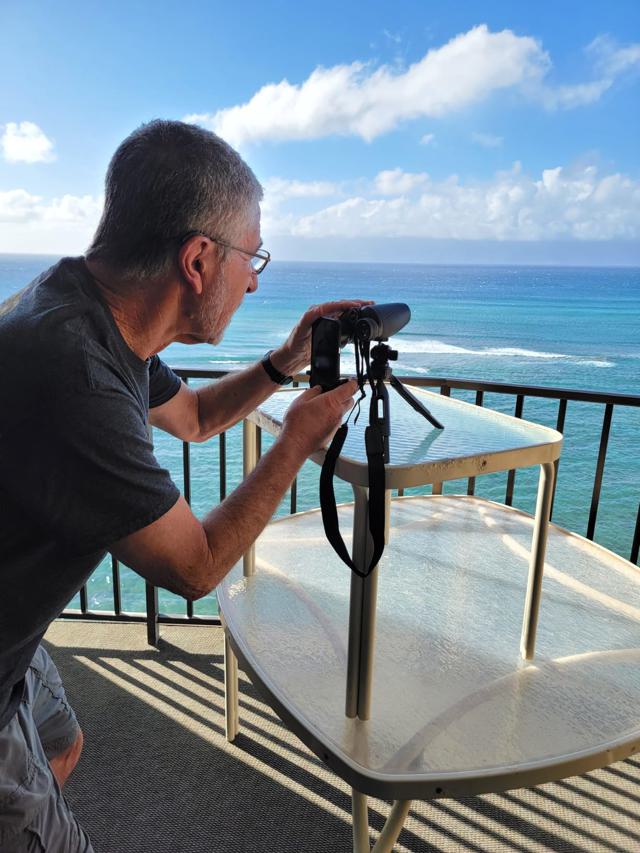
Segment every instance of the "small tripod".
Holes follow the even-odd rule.
[[[445,429],[425,406],[393,375],[388,360],[397,360],[398,353],[379,341],[369,352],[369,341],[356,341],[356,370],[362,395],[356,406],[364,397],[364,372],[361,368],[363,363],[366,367],[366,376],[372,389],[370,405],[369,425],[365,430],[365,442],[368,471],[368,525],[373,545],[372,554],[367,566],[358,566],[349,554],[340,532],[333,483],[335,467],[347,435],[348,427],[346,421],[336,432],[325,456],[320,476],[320,499],[324,529],[328,540],[338,555],[360,578],[365,579],[378,564],[385,547],[385,521],[386,483],[385,464],[389,462],[389,445],[390,425],[389,396],[385,383],[386,379],[406,402],[438,429]]]
[[[389,446],[390,424],[389,396],[385,383],[387,379],[391,386],[411,407],[425,418],[437,429],[445,428],[420,401],[393,374],[388,361],[398,359],[398,352],[392,349],[386,344],[378,342],[371,350],[371,362],[369,366],[368,374],[372,390],[369,419],[370,426],[377,426],[383,441],[385,463],[389,462]]]

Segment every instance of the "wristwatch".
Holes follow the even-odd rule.
[[[288,376],[278,371],[272,363],[270,357],[273,351],[274,350],[270,350],[262,358],[261,363],[265,371],[272,381],[280,385],[287,385],[293,382],[293,376]]]

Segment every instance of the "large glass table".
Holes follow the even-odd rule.
[[[553,430],[433,394],[417,392],[446,429],[436,432],[401,401],[393,402],[391,456],[386,485],[390,489],[433,483],[435,496],[387,498],[387,547],[379,566],[365,580],[350,572],[327,544],[318,510],[291,516],[268,525],[252,552],[225,579],[217,591],[226,637],[227,737],[233,741],[238,730],[237,661],[262,691],[275,710],[300,738],[353,788],[354,851],[370,851],[366,795],[395,800],[389,819],[373,850],[391,851],[413,799],[469,795],[541,783],[601,766],[631,754],[640,747],[640,573],[631,564],[581,537],[548,524],[554,469],[562,438]],[[540,483],[535,517],[480,498],[440,495],[442,481],[539,464]],[[361,424],[350,432],[336,473],[354,486],[355,501],[339,508],[342,529],[357,564],[364,566],[370,544],[366,521],[366,461]],[[245,469],[255,464],[255,424],[276,433],[295,390],[276,393],[245,427]]]

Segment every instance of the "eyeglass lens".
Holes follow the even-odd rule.
[[[265,267],[269,259],[264,257],[258,256],[253,256],[251,259],[251,265],[253,269],[256,273],[260,273]]]

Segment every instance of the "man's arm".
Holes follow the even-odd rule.
[[[280,436],[247,479],[228,497],[200,522],[193,514],[183,497],[158,520],[113,544],[109,549],[115,556],[155,585],[162,586],[191,600],[201,597],[214,588],[252,544],[270,519],[290,484],[308,455],[325,445],[331,435],[353,403],[352,397],[358,386],[352,381],[322,395],[319,388],[309,389],[292,404],[286,417]]]
[[[201,442],[231,427],[251,412],[280,387],[271,380],[259,362],[240,372],[229,374],[222,379],[201,388],[193,389],[183,383],[175,396],[165,403],[150,410],[149,420],[151,424],[185,441]],[[361,300],[342,300],[320,304],[309,309],[294,328],[285,343],[272,353],[271,360],[277,370],[286,375],[294,375],[302,370],[309,364],[311,351],[311,328],[316,319],[325,316],[336,316],[348,309],[372,303]]]
[[[275,391],[279,386],[271,380],[261,364],[257,363],[241,371],[228,374],[220,380],[197,389],[190,388],[183,381],[176,395],[164,404],[150,409],[149,420],[151,424],[185,441],[201,442],[229,428],[249,414]]]

